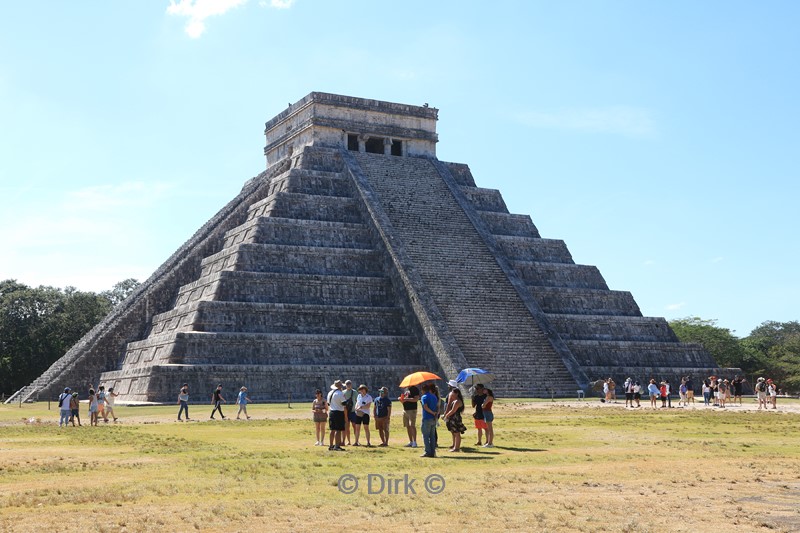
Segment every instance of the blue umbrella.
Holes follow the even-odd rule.
[[[479,368],[466,368],[461,371],[456,378],[456,382],[462,383],[466,386],[473,386],[479,384],[485,384],[489,383],[495,379],[495,376],[487,371]]]

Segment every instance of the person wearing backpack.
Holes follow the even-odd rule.
[[[756,393],[758,401],[758,410],[765,409],[767,408],[766,399],[766,392],[767,388],[766,385],[765,378],[759,377],[754,388],[755,388]]]
[[[70,388],[66,387],[63,393],[59,395],[59,399],[58,404],[60,411],[60,416],[59,427],[68,426],[71,414],[71,410],[70,403],[72,397]]]

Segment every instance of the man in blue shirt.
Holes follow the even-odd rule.
[[[422,388],[425,393],[420,400],[422,407],[422,423],[421,430],[423,437],[425,452],[421,457],[435,457],[435,426],[438,415],[439,403],[438,399],[432,390],[432,385],[426,383]]]
[[[378,446],[384,447],[388,446],[389,430],[389,425],[391,414],[391,401],[388,396],[388,390],[385,386],[378,390],[380,394],[380,397],[374,401],[374,411],[373,413],[377,429],[382,443]]]

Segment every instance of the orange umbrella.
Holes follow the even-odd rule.
[[[402,387],[407,387],[425,382],[431,380],[441,380],[442,378],[437,375],[433,373],[420,371],[407,375],[401,382],[399,386]]]

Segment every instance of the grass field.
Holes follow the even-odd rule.
[[[704,409],[630,410],[591,401],[577,403],[505,401],[496,405],[496,449],[474,448],[475,431],[465,434],[463,454],[446,453],[452,439],[443,426],[439,428],[440,458],[420,459],[421,450],[401,447],[407,441],[398,416],[393,418],[390,448],[349,448],[342,454],[315,446],[309,405],[251,405],[252,421],[207,421],[210,406],[190,406],[191,414],[202,422],[175,423],[176,406],[117,407],[120,424],[60,429],[55,404],[49,412],[46,404],[0,405],[0,531],[247,531],[414,530],[575,531],[800,531],[800,407],[782,400],[787,409],[767,412]],[[346,473],[354,476],[360,485],[351,495],[341,492],[336,483]],[[445,487],[438,495],[426,491],[425,480],[436,481],[440,475]],[[404,493],[406,475],[416,493]],[[396,484],[401,494],[389,494],[387,486]],[[227,416],[235,415],[235,406],[227,406]],[[381,493],[378,475],[386,482]],[[437,481],[430,490],[443,488]]]

